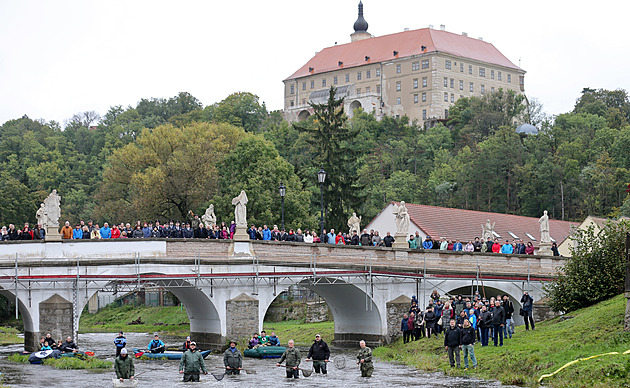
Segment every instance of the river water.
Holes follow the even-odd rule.
[[[324,386],[337,387],[385,387],[470,388],[502,387],[500,383],[470,378],[448,377],[441,373],[426,373],[401,365],[391,363],[376,361],[374,375],[370,378],[362,378],[354,360],[355,350],[331,349],[331,358],[343,355],[346,359],[345,369],[337,369],[331,361],[327,376],[313,374],[307,378],[300,376],[299,380],[286,379],[284,368],[274,366],[277,360],[244,358],[244,367],[257,373],[237,376],[227,376],[219,382],[210,374],[201,376],[201,383],[183,383],[178,370],[179,361],[149,361],[135,360],[135,370],[137,375],[143,373],[138,379],[140,387],[158,387],[162,388],[191,386],[234,387],[257,387],[261,386],[282,387],[320,387]],[[18,345],[0,347],[0,368],[4,384],[13,387],[47,387],[55,386],[78,387],[112,387],[112,379],[115,375],[114,371],[98,372],[82,370],[61,370],[43,365],[20,364],[8,361],[7,356],[14,352],[22,350],[23,346]],[[81,349],[94,351],[97,357],[113,361],[115,353],[113,342],[114,334],[95,333],[79,334],[79,345]],[[152,338],[147,333],[127,333],[128,349],[145,347]],[[211,355],[206,358],[205,362],[209,372],[223,373],[222,355]],[[165,336],[161,338],[168,346],[179,346],[185,339],[181,337]],[[302,367],[310,367],[311,363],[302,361]]]

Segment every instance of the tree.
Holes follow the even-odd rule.
[[[303,188],[299,177],[295,174],[291,165],[279,155],[273,144],[259,135],[244,138],[236,146],[223,160],[218,163],[218,169],[220,176],[219,192],[213,199],[217,216],[228,224],[233,219],[234,207],[231,202],[243,189],[248,195],[247,214],[248,224],[254,224],[258,226],[280,224],[281,220],[281,199],[277,190],[281,182],[286,186],[285,207],[285,228],[311,228],[316,225],[315,217],[309,217],[309,206],[311,198],[311,193]]]
[[[238,92],[230,95],[220,102],[209,106],[204,109],[204,113],[208,121],[222,122],[242,127],[248,132],[256,133],[267,115],[267,112],[265,104],[260,105],[258,96],[248,92]]]
[[[307,140],[313,149],[314,159],[313,167],[315,172],[321,165],[328,174],[325,183],[324,200],[327,211],[327,226],[338,228],[346,224],[347,215],[358,208],[361,204],[360,189],[356,178],[357,164],[357,153],[353,141],[359,130],[349,128],[346,124],[347,119],[343,106],[344,97],[336,99],[336,88],[331,87],[327,101],[321,104],[311,103],[314,113],[313,126],[294,124],[296,128],[310,134]]]
[[[563,311],[568,312],[595,304],[623,292],[625,276],[625,251],[624,246],[626,233],[630,231],[630,225],[629,221],[612,222],[608,221],[598,233],[592,224],[586,230],[578,229],[572,238],[575,242],[575,247],[571,248],[572,256],[565,259],[565,263],[556,280],[547,284],[544,288],[550,300],[549,304],[554,311]]]
[[[155,217],[184,218],[188,211],[205,203],[216,193],[218,177],[216,165],[246,135],[242,129],[226,124],[194,123],[180,128],[168,124],[152,129],[144,129],[137,141],[115,151],[109,159],[110,166],[104,171],[103,180],[98,195],[98,203],[96,207],[96,218],[112,220],[131,219],[151,219]]]

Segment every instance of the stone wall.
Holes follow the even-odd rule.
[[[272,304],[268,309],[265,316],[265,321],[274,322],[278,322],[288,320],[300,320],[304,319],[306,323],[322,322],[332,320],[332,315],[328,306],[324,301],[319,302],[295,303],[282,303]]]
[[[46,300],[39,303],[40,331],[40,336],[45,336],[48,332],[58,342],[69,336],[73,336],[73,307],[72,303],[55,293],[53,296]],[[75,342],[78,339],[74,338]]]
[[[242,343],[250,338],[253,333],[257,333],[259,329],[259,315],[258,311],[259,301],[243,293],[233,299],[226,301],[226,336],[229,341],[233,339]]]
[[[390,342],[394,341],[402,335],[400,328],[403,315],[408,312],[411,305],[411,299],[404,295],[402,295],[397,298],[386,303],[387,325],[387,332],[386,341]]]

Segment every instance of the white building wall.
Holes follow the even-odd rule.
[[[393,213],[393,204],[390,202],[365,228],[369,233],[371,229],[378,231],[380,236],[385,237],[387,232],[390,232],[393,237],[396,233],[396,227],[395,216]],[[424,241],[426,233],[421,230],[414,222],[410,222],[409,229],[405,235],[415,234],[417,230]]]

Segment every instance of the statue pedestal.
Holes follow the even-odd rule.
[[[247,232],[247,228],[245,227],[241,227],[237,226],[233,237],[233,241],[248,242],[249,242],[249,236]]]
[[[553,252],[551,250],[551,243],[545,242],[546,243],[541,242],[539,245],[539,248],[537,252],[537,255],[541,255],[552,256],[553,254]]]
[[[407,239],[407,235],[405,234],[398,234],[398,233],[394,235],[395,242],[392,245],[393,249],[394,248],[408,249],[409,246],[406,239]]]
[[[45,241],[60,242],[62,241],[62,238],[58,230],[58,227],[47,226],[46,228]]]

